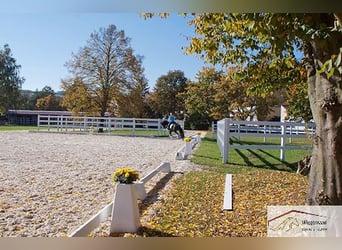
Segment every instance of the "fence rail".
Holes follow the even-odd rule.
[[[141,130],[151,130],[158,131],[159,136],[164,133],[164,128],[160,125],[161,119],[137,118],[125,118],[103,117],[96,117],[74,116],[64,116],[42,115],[38,115],[38,119],[37,123],[38,131],[44,128],[49,131],[53,130],[59,132],[68,131],[87,132],[91,132],[97,130],[102,130],[109,133],[116,130],[128,130],[133,132]],[[183,128],[185,123],[181,120],[176,120]]]
[[[217,144],[221,154],[223,163],[227,163],[229,159],[229,149],[280,149],[280,160],[285,162],[285,150],[308,149],[313,148],[310,146],[296,146],[286,145],[286,139],[288,139],[291,144],[293,138],[305,138],[315,133],[315,123],[310,123],[280,122],[266,122],[244,121],[234,121],[227,118],[217,122],[216,128],[217,140]],[[241,137],[263,137],[265,143],[268,138],[280,138],[280,145],[236,145],[230,143],[230,137],[236,137],[240,140]]]

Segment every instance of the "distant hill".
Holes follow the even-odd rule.
[[[65,95],[65,91],[57,91],[56,94],[56,96],[63,97]]]
[[[28,90],[22,90],[24,89],[20,90],[20,92],[21,94],[26,96],[31,97],[36,93],[36,91]],[[57,91],[56,94],[56,96],[61,97],[63,97],[65,95],[65,91]]]
[[[31,97],[34,95],[35,91],[29,90],[20,90],[21,95],[25,95]]]

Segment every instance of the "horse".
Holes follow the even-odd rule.
[[[172,132],[176,133],[180,138],[184,139],[184,132],[180,125],[178,123],[174,122],[169,125],[169,121],[165,119],[161,121],[161,124],[164,128],[169,130],[169,136],[172,136]]]

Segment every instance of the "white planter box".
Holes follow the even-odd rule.
[[[110,233],[136,232],[140,225],[140,220],[136,189],[134,184],[122,184],[118,183],[115,190],[113,207],[112,212],[112,217],[110,229]]]
[[[190,142],[186,142],[185,147],[184,155],[187,156],[187,155],[191,155],[192,153],[192,143]]]

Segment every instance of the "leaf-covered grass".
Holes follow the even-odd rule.
[[[175,180],[172,186],[157,204],[152,204],[146,211],[153,209],[154,213],[143,220],[141,229],[136,233],[127,236],[149,237],[153,236],[210,237],[222,236],[227,237],[243,236],[250,237],[265,237],[267,233],[267,205],[304,205],[308,181],[307,177],[294,173],[294,163],[303,157],[303,152],[288,153],[288,162],[280,162],[274,154],[278,156],[278,152],[264,152],[257,150],[253,152],[246,150],[239,152],[232,150],[229,164],[223,164],[215,141],[210,139],[209,134],[201,143],[199,148],[195,152],[192,161],[198,164],[204,165],[204,171],[196,172],[191,172]],[[233,173],[233,211],[222,210],[225,178],[226,173]]]
[[[258,170],[242,174],[233,175],[233,211],[228,211],[222,210],[223,203],[224,181],[224,175],[218,173],[202,172],[191,172],[175,182],[174,186],[163,199],[158,207],[154,207],[155,214],[141,224],[143,226],[135,236],[141,236],[145,237],[156,236],[206,237],[224,236],[227,237],[244,236],[251,237],[265,237],[267,233],[267,205],[304,205],[307,182],[307,178],[293,173],[287,173],[282,171]]]

